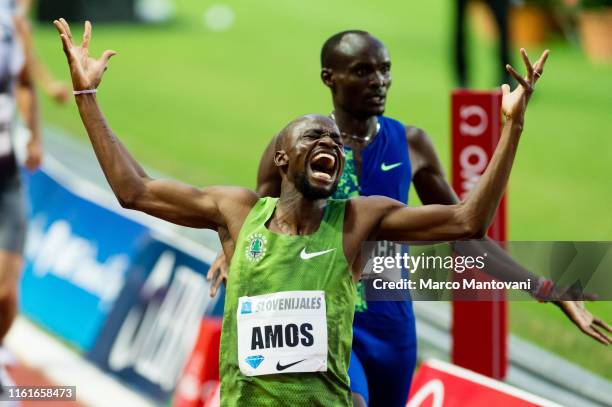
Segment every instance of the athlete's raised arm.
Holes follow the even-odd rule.
[[[500,140],[488,168],[466,200],[456,205],[430,205],[417,208],[408,208],[401,204],[381,197],[372,198],[372,205],[387,212],[382,216],[374,238],[382,240],[451,240],[465,238],[476,238],[484,236],[505,189],[523,128],[525,111],[535,83],[541,75],[548,55],[548,51],[543,52],[538,61],[533,66],[523,48],[521,54],[527,69],[527,75],[524,79],[510,66],[505,67],[518,83],[517,88],[511,93],[508,85],[503,85],[502,113],[506,117]]]
[[[248,211],[257,198],[254,192],[239,188],[221,187],[198,188],[170,180],[156,180],[149,177],[143,169],[134,159],[115,135],[106,121],[97,103],[95,92],[100,83],[109,59],[117,53],[109,50],[105,51],[100,59],[90,58],[88,48],[91,37],[91,24],[86,21],[82,44],[78,46],[74,44],[68,23],[63,19],[53,21],[62,39],[64,51],[68,59],[74,90],[80,92],[76,97],[79,112],[103,171],[114,193],[122,206],[131,209],[142,211],[162,219],[185,226],[216,229],[221,226],[226,226],[234,233],[240,225],[230,225],[233,219],[244,219],[240,215]]]

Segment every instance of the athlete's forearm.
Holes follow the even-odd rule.
[[[16,93],[17,104],[23,121],[30,132],[31,140],[36,142],[40,141],[40,126],[38,102],[35,88],[32,82],[30,81],[17,86]]]
[[[459,208],[468,223],[471,230],[475,231],[475,236],[484,236],[498,206],[506,187],[518,146],[519,140],[523,127],[523,121],[509,118],[502,129],[502,135],[488,167],[473,190]]]
[[[116,196],[122,204],[134,201],[135,196],[141,195],[145,188],[145,183],[149,178],[144,170],[135,160],[112,131],[98,105],[95,94],[83,94],[75,97],[82,121],[88,134],[96,155],[107,180]]]
[[[516,261],[495,242],[488,238],[487,239],[476,241],[477,240],[456,242],[452,243],[454,251],[459,254],[465,256],[482,256],[485,252],[487,255],[486,267],[482,271],[498,280],[510,282],[521,282],[529,280],[535,283],[539,277],[526,269]]]
[[[475,240],[455,242],[451,242],[456,253],[465,256],[480,256],[487,252],[487,257],[486,268],[482,271],[499,280],[511,282],[518,282],[530,280],[536,281],[539,277],[523,267],[517,262],[504,250],[490,238],[482,240]],[[459,204],[460,200],[446,180],[439,165],[434,171],[423,171],[415,174],[414,185],[419,197],[424,204],[443,204],[450,205]],[[431,157],[436,157],[432,153]]]

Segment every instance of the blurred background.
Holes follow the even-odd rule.
[[[81,35],[85,17],[93,22],[92,54],[98,55],[107,48],[117,50],[97,94],[102,107],[115,132],[140,162],[164,174],[196,185],[233,184],[254,188],[257,165],[263,148],[282,126],[297,115],[312,112],[327,114],[331,108],[331,97],[319,78],[319,52],[324,41],[334,33],[349,29],[366,29],[385,43],[391,55],[393,80],[385,114],[424,129],[431,136],[447,170],[450,164],[450,92],[460,85],[489,90],[499,85],[501,71],[498,44],[501,39],[490,3],[473,0],[462,5],[465,11],[466,76],[461,80],[456,71],[456,20],[459,1],[431,0],[426,2],[345,0],[328,1],[316,0],[233,0],[220,3],[197,0],[55,0],[36,3],[32,9],[37,53],[57,78],[69,81],[66,63],[52,19],[66,16],[76,37]],[[509,187],[509,239],[516,240],[612,240],[612,0],[528,0],[512,2],[507,17],[511,62],[522,72],[518,47],[525,47],[534,60],[546,47],[552,52],[529,108],[525,128]],[[510,306],[511,332],[612,381],[612,352],[579,332],[553,305],[514,301]],[[41,99],[44,125],[86,144],[87,138],[74,104],[58,106],[48,99]],[[612,302],[591,303],[588,308],[609,322],[612,318]],[[67,164],[75,158],[67,153],[54,158]]]

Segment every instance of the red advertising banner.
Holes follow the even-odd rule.
[[[461,407],[465,406],[476,407],[502,406],[507,407],[530,407],[541,406],[554,407],[559,405],[552,402],[506,384],[460,367],[436,360],[430,360],[422,364],[413,380],[410,395],[406,407]]]
[[[502,96],[500,92],[479,92],[460,90],[452,93],[452,186],[462,200],[469,194],[488,165],[501,133],[501,100]],[[494,378],[501,379],[505,377],[507,365],[507,314],[504,290],[497,290],[485,294],[496,301],[457,301],[453,302],[452,351],[452,359],[455,364]],[[506,197],[504,196],[488,232],[489,237],[497,241],[506,241]]]
[[[213,400],[217,400],[216,404],[218,407],[219,391],[219,351],[222,321],[218,318],[202,318],[200,325],[199,335],[192,352],[185,367],[183,374],[176,389],[173,403],[173,407],[190,407],[213,406]]]

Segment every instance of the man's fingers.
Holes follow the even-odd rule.
[[[508,64],[507,66],[506,64],[506,69],[516,81],[520,83],[526,90],[531,88],[530,87],[530,86],[521,75],[516,72],[512,66]]]
[[[207,281],[211,281],[214,277],[218,269],[217,267],[210,267],[207,273],[206,277]]]
[[[87,49],[88,49],[89,44],[91,37],[92,27],[90,22],[86,21],[85,23],[83,37],[82,48]]]
[[[536,79],[539,79],[544,71],[544,66],[549,55],[549,50],[545,50],[541,55],[537,62],[536,62],[534,66],[536,77]]]
[[[503,97],[509,94],[510,92],[510,86],[507,84],[503,84],[501,87]]]
[[[67,56],[69,56],[70,43],[69,40],[65,34],[61,34],[60,37],[62,41],[63,47],[64,50]]]
[[[211,297],[214,297],[217,293],[221,284],[222,283],[224,279],[221,275],[222,274],[218,273],[210,288],[210,289],[209,293]]]
[[[112,50],[108,50],[104,51],[101,57],[101,61],[106,65],[111,57],[115,56],[117,53],[116,51]]]
[[[582,328],[583,332],[591,337],[604,345],[608,345],[608,341],[607,338],[600,333],[591,327],[590,326]]]
[[[594,318],[592,323],[602,328],[611,333],[612,333],[612,327],[602,320],[598,318]]]
[[[64,29],[63,26],[59,20],[54,20],[53,23],[57,30],[60,35],[64,33]]]
[[[61,17],[59,21],[61,22],[65,29],[65,33],[68,35],[69,39],[73,40],[72,39],[72,34],[69,25],[65,19]]]
[[[213,284],[212,283],[209,291],[209,295],[211,298],[216,296],[218,290],[218,286],[219,287],[216,279],[215,281]]]
[[[531,61],[530,61],[526,51],[524,48],[520,48],[520,53],[528,72],[528,77],[531,79],[533,76],[534,71],[533,68]]]
[[[591,326],[591,329],[596,333],[598,337],[602,339],[603,340],[599,342],[605,343],[603,344],[608,345],[612,343],[612,338],[601,332],[597,327],[593,326]]]
[[[215,289],[215,284],[218,278],[220,271],[219,267],[218,267],[213,264],[213,266],[209,268],[209,270],[206,277],[208,282],[212,282],[209,289],[209,296],[214,297],[216,293],[217,289],[216,287]]]
[[[65,30],[65,28],[61,22],[55,19],[53,23],[57,30],[60,35],[65,35],[67,39],[68,37],[68,36]]]

